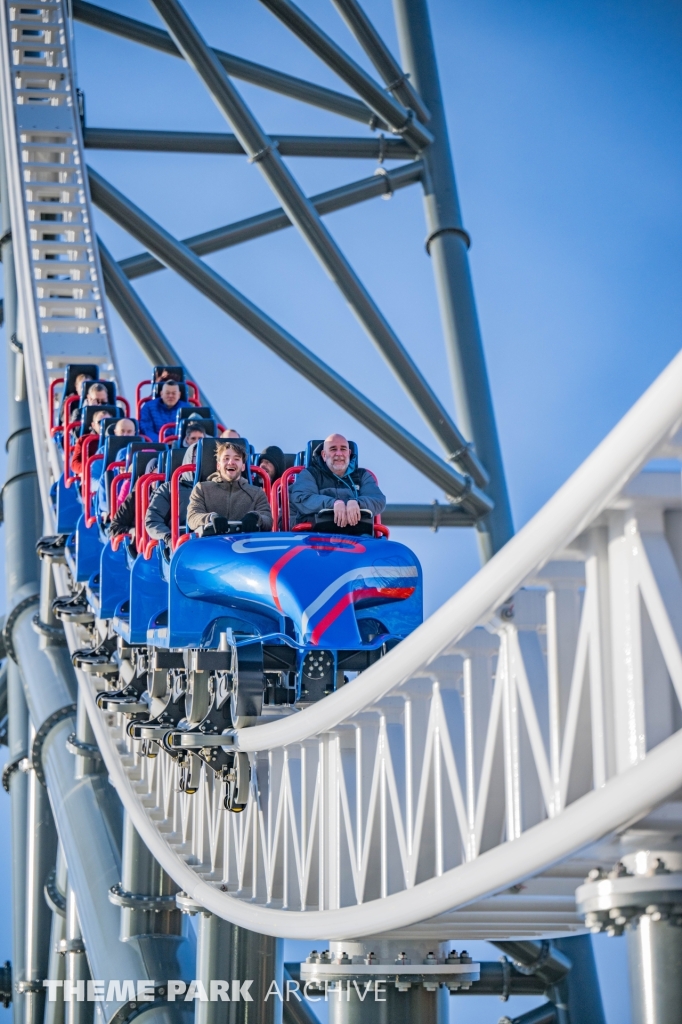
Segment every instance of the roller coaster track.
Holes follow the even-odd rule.
[[[644,835],[664,846],[682,823],[682,807],[676,799],[682,780],[682,635],[682,499],[679,472],[654,461],[682,456],[682,354],[673,362],[545,507],[462,588],[406,640],[357,680],[304,711],[225,736],[225,744],[248,754],[251,764],[250,799],[242,814],[226,813],[211,773],[198,766],[198,789],[192,796],[178,791],[176,763],[164,753],[151,759],[125,734],[123,718],[95,707],[96,680],[78,671],[78,685],[111,780],[147,847],[184,892],[217,915],[256,932],[302,938],[395,935],[496,938],[569,934],[585,928],[573,894],[589,867],[616,861]],[[63,467],[49,431],[47,385],[58,367],[70,361],[96,362],[116,376],[71,65],[64,0],[37,0],[31,7],[7,2],[2,20],[2,119],[18,289],[20,330],[45,521],[55,531],[50,489]],[[77,626],[66,626],[71,651],[84,643]],[[58,592],[69,591],[67,569],[55,566]]]

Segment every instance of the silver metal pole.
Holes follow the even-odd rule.
[[[7,408],[9,432],[7,443],[7,473],[3,491],[6,592],[7,608],[14,606],[16,593],[27,586],[35,592],[38,588],[38,562],[34,546],[41,532],[40,503],[28,405],[22,385],[23,359],[18,355],[17,322],[17,296],[4,147],[0,153],[0,210],[2,229],[0,249],[3,265],[4,287],[4,319],[7,342]],[[3,783],[10,794],[11,808],[13,952],[12,956],[15,985],[13,1012],[15,1024],[24,1024],[26,1001],[19,986],[26,981],[26,913],[28,806],[29,778],[17,767],[29,752],[29,717],[19,668],[11,657],[8,662],[8,737],[9,759],[3,775]]]
[[[282,204],[284,209],[332,280],[338,287],[355,315],[445,450],[449,459],[458,460],[479,486],[485,486],[488,478],[445,409],[350,265],[314,208],[283,161],[269,136],[265,133],[178,0],[152,0],[186,58],[204,82],[216,104],[235,131],[251,162],[255,163]]]
[[[69,885],[67,891],[66,914],[66,935],[63,946],[66,963],[64,992],[65,1024],[91,1024],[95,1002],[88,1001],[86,985],[90,975],[84,942],[79,921],[76,897],[73,888]]]
[[[491,395],[467,256],[469,240],[462,224],[444,108],[426,0],[393,0],[403,65],[410,74],[414,85],[430,111],[434,141],[422,155],[428,171],[424,181],[425,208],[428,231],[427,249],[432,259],[457,409],[464,434],[470,438],[490,477],[490,485],[485,489],[495,503],[494,510],[479,527],[479,541],[482,557],[486,559],[505,544],[513,534],[513,526]]]
[[[124,942],[118,941],[120,919],[119,910],[109,899],[109,890],[121,882],[121,803],[105,777],[101,773],[75,778],[73,754],[67,749],[67,740],[74,731],[76,681],[67,649],[61,646],[42,651],[36,644],[31,620],[33,608],[25,608],[12,623],[11,638],[22,670],[31,717],[41,738],[40,749],[33,749],[33,759],[43,772],[68,867],[69,883],[77,895],[79,918],[92,977],[104,981],[105,1000],[99,1004],[105,1022],[111,1022],[114,1017],[125,1018],[133,1008],[129,994],[109,987],[110,981],[149,980],[164,984],[168,978],[191,978],[194,962],[194,951],[190,942],[176,937],[141,937]],[[184,1012],[183,1004],[148,1003],[149,1011],[171,1022]]]
[[[279,992],[283,994],[283,941],[240,928],[208,912],[184,893],[178,899],[184,913],[198,915],[197,938],[197,980],[201,981],[207,995],[211,996],[212,985],[216,980],[227,981],[233,990],[233,979],[240,981],[249,980],[253,983],[249,988],[250,1001],[235,999],[204,1002],[196,1001],[195,1024],[282,1024],[282,1001],[269,992],[272,981],[276,982]]]
[[[24,1018],[27,1024],[43,1024],[46,992],[42,981],[47,977],[50,957],[49,942],[51,927],[51,913],[44,896],[44,887],[50,873],[54,869],[57,849],[57,837],[47,792],[36,771],[32,769],[29,773],[27,831],[26,917],[25,979],[17,984],[25,996]]]
[[[677,920],[662,919],[655,910],[652,914],[643,914],[627,932],[627,939],[631,1000],[632,1024],[675,1024],[682,1020],[682,927]]]
[[[50,937],[50,955],[47,978],[63,982],[66,976],[66,964],[63,944],[66,939],[66,897],[68,881],[66,863],[61,846],[59,844],[52,894],[60,903],[53,906],[52,923]],[[45,1008],[44,1024],[64,1024],[65,1016],[63,985],[56,990],[54,999],[48,999]]]
[[[85,147],[90,149],[207,153],[217,153],[231,155],[244,155],[245,151],[235,135],[226,133],[120,129],[85,127],[83,134]],[[382,161],[414,158],[414,150],[401,139],[381,137],[352,137],[273,135],[272,139],[282,156],[366,159]]]
[[[176,271],[279,356],[411,463],[427,477],[460,502],[462,507],[475,515],[486,515],[490,508],[490,501],[470,481],[461,476],[360,393],[230,285],[214,271],[151,219],[90,167],[88,171],[92,198],[99,207],[133,235],[168,266]]]
[[[360,100],[241,58],[216,49],[216,56],[228,73],[245,81],[369,125],[373,128],[387,129],[386,123],[379,118],[373,110]],[[73,0],[72,7],[74,19],[177,57],[182,55],[168,33],[151,25],[113,12],[82,0]]]
[[[376,197],[389,197],[396,191],[420,181],[424,163],[418,160],[393,170],[375,174],[369,177],[311,197],[310,201],[321,215],[339,210]],[[181,242],[200,257],[292,226],[287,214],[281,208],[277,208],[188,238]],[[129,280],[134,278],[165,269],[165,265],[148,253],[141,253],[120,261],[119,266]]]
[[[28,754],[28,712],[18,666],[10,661],[8,665],[8,736],[9,758],[3,776],[3,783],[9,792],[11,804],[12,898],[12,962],[14,986],[13,1005],[14,1024],[25,1024],[25,1000],[16,986],[25,980],[26,914],[26,848],[27,832],[28,776],[17,767]]]
[[[170,944],[182,945],[182,915],[174,899],[178,887],[153,857],[135,829],[128,814],[124,812],[123,844],[122,849],[122,891],[133,895],[136,906],[122,906],[120,935],[121,941],[148,936],[176,937],[170,939]]]
[[[430,132],[414,118],[412,111],[408,110],[384,90],[302,11],[290,0],[260,0],[270,10],[344,81],[397,133],[402,135],[419,150],[433,140]]]
[[[406,107],[413,110],[423,123],[430,121],[430,113],[398,63],[357,0],[332,0],[339,13],[382,77],[388,90]]]

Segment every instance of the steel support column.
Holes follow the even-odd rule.
[[[201,981],[207,994],[211,994],[211,981],[226,980],[233,986],[232,979],[254,980],[249,992],[252,1001],[241,1000],[196,1002],[195,1024],[282,1024],[282,1001],[273,993],[268,994],[272,982],[276,981],[280,994],[283,989],[283,940],[258,934],[238,927],[204,910],[198,914],[197,942],[197,980]],[[188,912],[196,913],[198,909],[195,904]]]
[[[23,359],[18,352],[17,325],[17,295],[4,148],[0,149],[0,209],[2,228],[1,254],[4,280],[4,320],[6,333],[8,438],[7,443],[7,472],[2,494],[5,540],[6,607],[10,610],[16,602],[15,594],[27,587],[37,593],[39,573],[35,544],[41,532],[41,509],[28,405],[23,384]],[[8,769],[4,779],[11,798],[12,889],[13,945],[12,961],[15,986],[13,1012],[15,1024],[24,1024],[27,999],[19,986],[26,981],[27,853],[29,777],[16,767],[29,751],[29,718],[20,671],[15,661],[10,658],[8,664]]]
[[[682,1020],[682,925],[668,919],[655,919],[656,913],[643,915],[628,929],[627,938],[631,1000],[632,1024],[675,1024]]]
[[[479,541],[482,557],[487,559],[509,540],[514,532],[496,424],[467,256],[468,237],[462,225],[444,108],[426,0],[393,0],[404,69],[410,73],[412,82],[431,113],[430,127],[435,139],[423,154],[427,172],[424,182],[425,207],[428,235],[427,247],[432,259],[458,415],[465,435],[470,438],[490,477],[490,484],[486,489],[495,503],[495,509],[479,527]]]
[[[66,863],[61,846],[59,844],[54,880],[54,895],[63,898],[63,905],[54,904],[50,937],[50,955],[47,978],[63,982],[66,975],[65,955],[63,951],[63,944],[66,939],[66,897],[68,882]],[[63,984],[55,993],[55,998],[47,1000],[45,1009],[44,1024],[64,1024],[65,1016]]]
[[[216,154],[245,155],[245,150],[235,135],[224,133],[102,128],[86,127],[83,132],[85,147],[89,149],[206,153]],[[366,159],[379,161],[409,159],[414,157],[414,151],[403,140],[384,137],[357,137],[272,135],[272,139],[282,156]]]
[[[256,85],[369,125],[373,128],[385,129],[387,126],[372,109],[357,99],[216,49],[215,54],[228,73]],[[169,34],[161,29],[82,0],[73,0],[72,5],[74,19],[177,57],[182,56]]]
[[[310,201],[321,215],[343,209],[376,197],[389,197],[397,190],[418,182],[423,171],[423,162],[418,160],[389,171],[385,171],[311,197]],[[183,244],[200,257],[293,226],[283,208],[274,209],[182,240]],[[129,280],[166,268],[164,264],[148,253],[141,253],[120,261],[119,266]]]
[[[26,928],[25,979],[18,984],[25,994],[24,1021],[28,1024],[43,1024],[46,991],[42,983],[48,973],[51,912],[44,898],[44,887],[50,873],[55,867],[57,848],[57,835],[47,792],[35,769],[29,771],[27,827],[26,912]]]
[[[402,456],[408,458],[415,467],[454,498],[461,499],[461,508],[476,515],[486,515],[490,508],[490,501],[469,480],[465,479],[384,413],[229,284],[185,246],[176,240],[93,170],[88,170],[92,199],[101,209],[132,234],[159,259],[182,276],[241,325]]]
[[[252,162],[256,164],[289,216],[331,279],[336,284],[353,312],[443,447],[448,458],[459,462],[479,486],[485,486],[488,478],[450,417],[332,237],[313,206],[283,161],[270,137],[265,133],[178,0],[152,0],[185,57],[203,81],[219,109],[231,125]]]

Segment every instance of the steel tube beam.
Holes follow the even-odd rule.
[[[571,969],[571,964],[570,960],[550,944],[531,940],[505,940],[492,943],[515,962],[530,970],[548,985],[553,985],[565,977]]]
[[[358,0],[332,0],[335,7],[383,79],[387,88],[406,108],[414,110],[422,122],[429,122],[430,113],[409,80],[409,76],[404,72],[362,8]]]
[[[422,161],[416,161],[390,171],[384,171],[312,197],[309,199],[320,215],[333,212],[379,196],[391,196],[395,191],[420,181],[423,168]],[[293,226],[284,209],[277,208],[186,239],[181,242],[198,255],[205,255]],[[131,279],[164,269],[165,265],[146,252],[121,260],[119,265],[127,278]]]
[[[484,486],[488,480],[466,442],[335,242],[312,205],[222,68],[178,0],[152,0],[186,58],[202,79],[220,110],[235,130],[251,161],[256,163],[293,222],[331,278],[338,286],[352,310],[444,448],[450,459],[457,458],[479,486]]]
[[[152,251],[157,258],[176,271],[257,338],[401,455],[407,458],[426,476],[452,496],[461,500],[462,507],[475,515],[485,514],[489,506],[484,495],[396,423],[223,279],[189,250],[170,235],[93,170],[88,169],[92,199],[99,207]]]
[[[298,1000],[293,994],[287,999],[285,994],[285,1000],[283,1004],[283,1016],[284,1024],[319,1024],[318,1018],[309,1005],[304,999]],[[287,983],[291,983],[294,979],[290,969],[292,966],[298,968],[299,965],[284,964],[283,979],[286,992],[287,990]],[[300,974],[295,980],[300,984]],[[291,984],[288,991],[294,990]]]
[[[65,978],[65,957],[62,952],[61,942],[66,939],[66,916],[65,911],[59,912],[53,910],[50,937],[50,957],[47,978],[63,982]],[[57,989],[56,999],[51,999],[46,1002],[44,1024],[64,1024],[65,1018],[65,1009],[63,985]],[[55,886],[61,894],[66,895],[68,881],[66,863],[61,846],[59,846],[56,863],[55,880]]]
[[[79,986],[84,991],[86,982],[91,978],[79,918],[75,892],[69,883],[67,891],[66,908],[66,929],[65,952],[66,969],[65,974],[65,986],[68,990],[65,994],[65,1024],[91,1024],[95,1003],[77,998]]]
[[[197,1002],[194,1024],[253,1024],[282,1024],[282,1004],[275,994],[268,994],[272,981],[276,983],[281,994],[283,983],[283,941],[240,928],[204,910],[199,915],[197,934],[197,979],[202,982],[207,993],[211,992],[211,982],[217,979],[252,979],[250,993],[252,1002],[238,1000],[233,1002]]]
[[[413,112],[407,109],[382,88],[302,11],[290,0],[260,0],[274,14],[343,80],[390,126],[391,130],[407,139],[417,150],[421,150],[432,141],[432,134],[414,116]]]
[[[360,100],[216,49],[215,54],[228,73],[240,79],[357,121],[367,124],[374,129],[386,129],[387,125],[373,110]],[[82,0],[73,0],[73,18],[79,21],[177,57],[182,56],[168,33],[149,24],[118,14]]]
[[[27,832],[28,776],[23,772],[14,767],[7,782],[11,804],[11,840],[12,862],[11,882],[12,886],[12,965],[15,988],[13,999],[13,1019],[16,1024],[25,1024],[25,1001],[15,985],[25,979],[26,913],[26,852]],[[17,765],[28,753],[28,712],[18,665],[10,661],[8,665],[8,744],[9,752],[8,765]]]
[[[668,920],[654,921],[651,915],[645,914],[627,932],[627,942],[632,1013],[632,1024],[671,1024],[682,1019],[682,981],[680,977],[680,965],[682,961],[682,928]]]
[[[49,947],[51,912],[44,898],[44,886],[50,872],[55,867],[57,848],[56,831],[47,793],[35,770],[29,772],[27,828],[26,913],[26,934],[25,979],[18,984],[25,994],[24,1017],[26,1024],[43,1024],[46,991],[42,980],[47,977],[49,962]],[[34,634],[33,643],[38,644]]]
[[[129,996],[109,990],[110,980],[185,978],[192,975],[189,945],[173,937],[155,937],[126,942],[116,941],[120,911],[108,900],[108,889],[121,880],[120,844],[121,807],[114,791],[104,776],[96,774],[75,779],[73,755],[66,748],[67,736],[74,731],[75,718],[71,715],[50,727],[42,746],[41,760],[50,800],[68,867],[69,883],[77,894],[79,918],[93,978],[105,980],[105,1001],[100,1004],[104,1021],[109,1023],[118,1011],[127,1012]],[[28,704],[34,726],[39,730],[48,717],[73,703],[76,683],[67,648],[61,647],[39,650],[31,622],[33,608],[28,608],[17,617],[11,632],[25,684]],[[168,1022],[177,1020],[183,1005],[161,1007],[150,1003],[148,1008]]]
[[[23,376],[23,361],[12,348],[11,341],[17,330],[17,293],[4,147],[0,153],[0,211],[3,241],[0,250],[3,265],[8,395],[6,405],[8,417],[7,466],[2,495],[4,520],[6,599],[8,609],[14,605],[17,591],[38,590],[39,568],[34,545],[41,532],[40,500],[28,405],[23,388],[16,388],[17,377]],[[26,999],[15,985],[26,980],[27,854],[29,777],[16,767],[29,751],[29,717],[19,667],[9,658],[7,686],[9,767],[7,784],[11,803],[12,888],[12,955],[14,982],[13,1015],[15,1024],[25,1024]]]
[[[186,374],[190,379],[194,378],[168,340],[136,292],[130,284],[128,279],[98,236],[98,243],[106,294],[133,337],[152,365],[166,365],[183,366]],[[220,418],[204,393],[200,389],[200,399],[203,405],[210,408],[215,420],[220,423]]]
[[[471,438],[477,453],[490,476],[489,492],[496,509],[480,528],[479,543],[485,560],[509,540],[514,532],[491,395],[467,256],[468,237],[462,225],[444,108],[426,0],[393,0],[403,64],[430,112],[434,141],[424,154],[427,174],[424,180],[425,208],[429,236],[427,247],[432,259],[457,409],[465,435]]]
[[[141,130],[85,127],[83,134],[85,147],[90,149],[205,153],[211,154],[244,155],[245,150],[235,135],[226,133]],[[329,137],[273,135],[272,140],[283,157],[328,157],[367,159],[382,161],[414,158],[414,152],[403,140],[391,138]]]
[[[129,816],[124,814],[122,854],[122,887],[124,891],[148,897],[169,896],[177,892],[178,888],[172,880],[163,870],[142,841]],[[121,942],[141,936],[157,935],[180,936],[182,932],[181,911],[175,907],[168,910],[133,909],[121,907]]]
[[[505,1017],[501,1018],[499,1024],[561,1024],[559,1019],[557,1007],[552,1003],[548,1002],[518,1017],[513,1018]]]
[[[388,504],[381,515],[383,525],[398,527],[430,527],[434,532],[443,527],[470,527],[475,525],[476,519],[457,505],[443,505],[435,501],[431,505],[411,504]]]

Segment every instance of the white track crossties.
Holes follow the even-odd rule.
[[[676,462],[647,466],[649,459],[682,456],[682,356],[678,356],[588,460],[519,534],[414,634],[355,681],[304,711],[236,733],[228,741],[249,754],[252,766],[250,803],[240,815],[223,811],[220,789],[204,768],[196,794],[179,793],[176,764],[163,752],[151,759],[125,734],[123,717],[96,710],[92,677],[79,673],[79,681],[109,773],[138,830],[160,863],[183,889],[217,914],[257,932],[296,937],[347,937],[382,933],[481,938],[568,933],[584,927],[575,907],[574,890],[587,870],[647,841],[664,850],[682,823],[682,806],[672,798],[682,784],[681,734],[682,718],[682,487]],[[115,364],[100,286],[101,278],[89,207],[63,2],[37,2],[29,8],[8,2],[2,23],[2,103],[27,380],[46,519],[51,515],[49,489],[62,467],[48,430],[47,386],[68,361],[98,363],[114,375]],[[75,626],[68,627],[71,648],[82,645]],[[68,589],[65,569],[57,568],[59,591]]]

